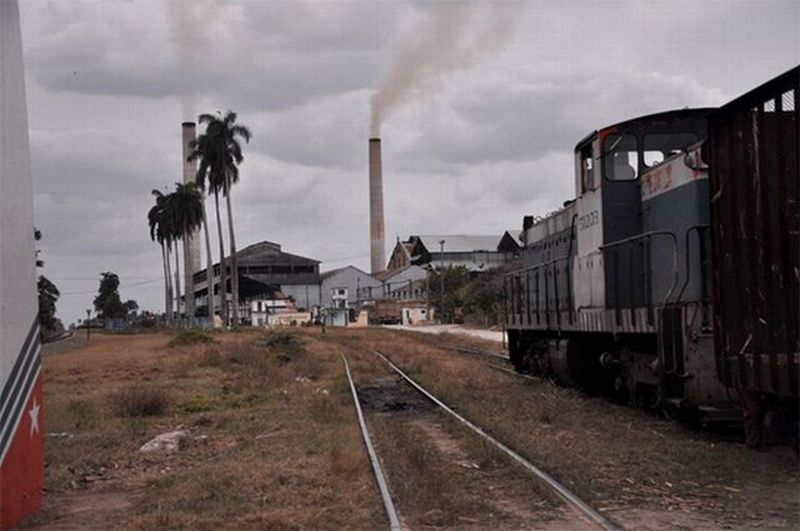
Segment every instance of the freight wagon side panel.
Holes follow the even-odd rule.
[[[717,365],[720,379],[728,385],[783,396],[797,396],[800,355],[798,328],[800,301],[800,212],[798,152],[798,109],[800,105],[800,66],[770,81],[724,106],[710,116],[705,159],[709,161],[712,235],[714,328]]]

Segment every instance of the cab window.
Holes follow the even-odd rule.
[[[603,146],[603,171],[607,179],[612,180],[635,180],[638,176],[639,160],[637,139],[635,135],[629,134],[615,134],[606,135]]]
[[[581,149],[580,154],[580,167],[582,188],[582,192],[596,189],[595,180],[595,176],[593,167],[594,161],[593,161],[591,144]]]
[[[645,135],[643,141],[643,159],[644,165],[650,168],[654,167],[660,164],[667,158],[676,153],[680,153],[698,140],[698,136],[694,133],[686,132],[677,132],[673,133],[662,133]]]

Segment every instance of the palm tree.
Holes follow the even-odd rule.
[[[211,248],[208,225],[208,220],[205,205],[205,176],[208,170],[201,165],[196,175],[196,185],[201,194],[201,198],[202,216],[207,258],[206,265],[207,304],[209,317],[214,317],[216,305],[215,303],[214,282],[213,261],[211,253]],[[192,162],[201,156],[198,151],[196,141],[192,141],[191,147],[193,151],[187,158],[188,161]],[[224,249],[222,239],[220,238],[220,265],[222,261],[224,253]],[[221,238],[222,230],[220,224],[220,219],[217,199],[217,220],[220,236]],[[219,306],[224,309],[224,302]]]
[[[171,237],[172,231],[170,227],[170,221],[167,216],[166,206],[167,196],[158,190],[152,190],[151,194],[155,195],[156,203],[148,212],[148,219],[151,240],[158,242],[161,248],[162,256],[163,270],[165,278],[165,316],[168,323],[171,323],[172,305],[172,290],[171,275],[169,261],[169,244]]]
[[[214,194],[216,218],[218,230],[220,279],[219,288],[221,313],[227,316],[227,273],[225,265],[224,243],[219,204],[219,192],[221,188],[214,185],[216,179],[212,175],[220,165],[216,162],[217,156],[212,142],[206,134],[201,134],[191,145],[192,151],[187,158],[190,162],[200,159],[196,179],[196,183],[201,190],[206,190],[206,180],[208,180],[208,188]],[[207,290],[213,303],[214,283],[213,262],[208,258],[207,271]],[[210,256],[210,241],[208,235],[207,222],[205,226],[207,252]]]
[[[221,273],[225,272],[224,261],[224,248],[222,242],[222,232],[219,214],[218,194],[221,190],[225,197],[227,207],[232,276],[231,287],[233,302],[233,323],[238,326],[239,320],[238,309],[238,260],[236,252],[235,234],[230,196],[232,185],[239,181],[238,165],[243,161],[240,139],[250,142],[251,133],[247,126],[236,124],[237,114],[229,110],[223,116],[220,112],[216,115],[204,114],[199,116],[198,123],[206,123],[206,131],[198,137],[193,146],[195,150],[189,155],[189,160],[201,159],[197,175],[198,184],[203,189],[207,178],[209,188],[214,194],[220,240],[220,258]],[[226,278],[221,276],[223,293],[226,289]]]
[[[202,225],[203,221],[202,195],[194,183],[185,184],[176,183],[175,191],[167,196],[167,211],[173,225],[177,239],[186,239],[198,228]],[[187,291],[184,295],[187,320],[195,316],[194,294]],[[186,269],[186,263],[184,269],[185,287],[188,291],[189,284],[188,279],[193,272]]]

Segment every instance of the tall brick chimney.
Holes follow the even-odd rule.
[[[382,181],[381,139],[372,137],[369,141],[369,188],[370,226],[370,247],[371,273],[375,274],[385,269],[385,240]]]

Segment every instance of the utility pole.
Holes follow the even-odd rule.
[[[443,239],[439,241],[440,247],[440,310],[442,313],[442,319],[444,316],[444,250],[445,240]]]

